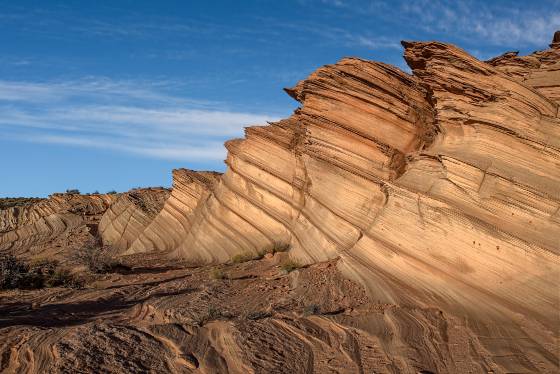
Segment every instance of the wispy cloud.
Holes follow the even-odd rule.
[[[1,57],[0,58],[0,66],[27,66],[31,64],[32,63],[31,59],[3,56]]]
[[[415,30],[421,30],[432,34],[440,40],[443,36],[459,40],[465,43],[506,47],[537,47],[546,45],[550,40],[554,31],[560,29],[560,8],[557,0],[542,0],[538,2],[508,2],[464,0],[451,1],[443,0],[416,0],[398,1],[376,0],[320,0],[321,6],[318,10],[332,9],[338,16],[350,15],[355,23],[366,17],[373,21],[380,18],[396,26],[393,38],[399,34],[416,35]],[[301,4],[317,8],[318,2],[305,1]],[[373,42],[372,47],[387,46],[383,43]],[[367,40],[363,45],[368,46]]]
[[[552,37],[553,32],[560,27],[560,9],[556,1],[544,1],[538,6],[530,2],[524,4],[520,2],[504,4],[497,2],[450,1],[436,0],[421,0],[413,2],[403,2],[399,10],[404,17],[417,20],[416,25],[428,31],[435,33],[443,32],[463,40],[486,45],[491,44],[503,46],[538,46],[548,42]]]
[[[366,30],[350,30],[349,28],[310,22],[301,23],[289,21],[280,21],[270,18],[259,17],[258,20],[281,30],[295,33],[296,37],[316,43],[333,46],[338,48],[343,47],[362,47],[373,50],[386,49],[394,49],[401,50],[402,48],[399,42],[399,38],[385,35],[376,35]]]
[[[82,81],[43,83],[0,81],[0,130],[3,136],[14,140],[98,148],[137,154],[148,157],[189,161],[221,160],[225,155],[223,141],[230,138],[241,136],[245,126],[264,123],[277,118],[272,114],[242,112],[229,109],[223,104],[189,99],[163,92],[159,84],[146,84],[89,78]]]
[[[64,81],[34,82],[0,80],[0,102],[20,101],[31,103],[49,103],[68,100],[87,99],[91,102],[107,102],[111,103],[120,102],[137,102],[157,104],[194,105],[202,107],[220,104],[212,101],[195,100],[181,97],[164,92],[162,89],[176,88],[177,83],[170,81],[160,81],[156,82],[144,81],[132,81],[120,80],[116,81],[108,78],[92,77],[87,77],[79,80]]]

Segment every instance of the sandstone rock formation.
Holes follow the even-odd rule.
[[[289,256],[303,265],[334,261],[344,276],[363,286],[371,306],[380,313],[366,313],[349,322],[376,341],[364,343],[351,331],[322,319],[312,326],[283,324],[278,318],[265,334],[293,341],[293,353],[302,345],[317,353],[328,348],[316,342],[326,340],[337,346],[367,346],[384,355],[367,368],[377,372],[452,372],[556,372],[559,368],[560,288],[560,43],[556,35],[550,49],[521,57],[512,51],[484,63],[452,45],[435,42],[403,42],[406,60],[412,70],[412,76],[390,65],[348,57],[333,65],[324,66],[286,92],[302,104],[290,118],[265,126],[247,127],[245,138],[228,141],[227,171],[223,174],[175,170],[172,194],[166,199],[164,191],[122,195],[105,213],[99,226],[102,240],[127,255],[165,256],[198,265],[228,263],[236,254],[258,254],[271,248],[290,246]],[[48,208],[27,208],[23,214],[6,213],[0,243],[10,243],[39,231],[49,238],[72,224],[52,224]],[[260,358],[244,356],[233,342],[242,340],[228,323],[218,330],[225,338],[216,342],[217,331],[187,333],[203,340],[206,370],[215,364],[208,356],[211,348],[233,358],[227,367],[235,373],[255,368]],[[162,303],[152,307],[158,323],[167,324],[183,320],[168,315],[182,304]],[[303,372],[335,369],[311,363]],[[141,201],[151,201],[152,210],[143,209]],[[356,351],[345,349],[346,357],[355,357]],[[19,227],[25,221],[42,223]],[[169,334],[159,340],[169,344]],[[305,334],[321,336],[314,340]]]
[[[161,188],[159,189],[143,189],[135,190],[121,195],[114,203],[110,205],[100,221],[98,230],[104,244],[112,247],[118,252],[126,250],[132,243],[145,229],[150,224],[154,218],[161,210],[169,194],[168,190]]]
[[[21,257],[37,259],[56,258],[65,262],[73,250],[79,249],[96,235],[98,222],[109,206],[116,200],[118,195],[105,195],[53,194],[47,199],[41,200],[33,204],[19,205],[0,210],[0,254],[5,253],[16,254]]]
[[[171,195],[157,216],[129,246],[129,253],[139,253],[156,250],[161,251],[170,251],[178,247],[188,240],[197,207],[199,203],[207,198],[214,184],[221,174],[213,172],[196,172],[185,169],[178,169],[173,171],[173,187]]]
[[[267,126],[247,128],[245,139],[228,141],[227,171],[216,183],[190,183],[188,197],[177,197],[173,205],[186,201],[178,210],[188,224],[176,229],[172,240],[157,238],[159,230],[154,228],[134,242],[128,252],[172,250],[175,256],[196,263],[219,263],[229,261],[233,255],[289,244],[291,257],[305,264],[339,258],[339,267],[348,276],[363,283],[374,300],[397,305],[436,306],[456,315],[518,324],[515,334],[521,339],[532,339],[535,343],[525,347],[531,357],[511,358],[519,367],[524,360],[553,363],[552,352],[544,347],[556,344],[558,336],[549,335],[559,323],[560,171],[560,121],[559,116],[560,48],[553,42],[551,49],[520,58],[512,52],[486,62],[479,61],[459,48],[441,43],[403,42],[405,57],[414,74],[410,75],[388,65],[350,57],[319,69],[287,92],[303,105],[289,118]],[[171,218],[167,208],[153,222],[159,229],[179,220]],[[535,339],[529,326],[543,326],[543,335]],[[483,336],[483,329],[473,328],[473,334]]]
[[[245,139],[228,142],[228,168],[206,199],[198,192],[186,198],[189,227],[182,229],[172,245],[162,240],[161,249],[174,249],[176,255],[198,263],[226,262],[235,254],[290,243],[292,256],[305,264],[341,257],[344,269],[357,276],[359,269],[367,269],[375,297],[394,303],[401,297],[389,287],[378,286],[396,279],[417,288],[416,303],[433,300],[450,305],[473,305],[464,289],[476,291],[482,283],[491,297],[508,304],[507,309],[531,310],[550,322],[558,307],[556,282],[558,275],[557,261],[560,227],[560,124],[557,99],[560,49],[555,48],[524,57],[508,55],[484,63],[453,46],[435,42],[425,43],[404,42],[406,59],[413,71],[412,76],[385,64],[350,58],[322,68],[287,92],[303,104],[290,118],[268,126],[247,128]],[[142,237],[130,251],[160,249],[156,239],[144,246]],[[171,222],[165,209],[154,223]],[[199,202],[196,209],[189,201]]]

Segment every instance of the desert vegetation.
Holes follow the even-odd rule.
[[[274,254],[280,252],[287,252],[290,248],[290,244],[276,244],[272,248],[264,249],[256,253],[248,252],[244,252],[236,255],[232,257],[231,261],[235,264],[240,263],[256,260],[262,259],[265,255],[270,254]]]
[[[48,287],[64,287],[77,288],[82,287],[84,283],[83,279],[76,276],[68,270],[63,268],[55,261],[40,261],[32,263],[28,263],[18,259],[10,255],[0,257],[0,289],[38,289]]]
[[[40,201],[44,199],[40,198],[30,198],[19,197],[15,198],[0,198],[0,210],[18,206],[24,206],[31,205]]]
[[[285,271],[289,273],[293,271],[302,267],[302,265],[298,262],[294,260],[290,259],[286,259],[280,266],[281,270]]]

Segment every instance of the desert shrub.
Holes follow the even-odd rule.
[[[117,191],[113,190],[109,191],[108,190],[107,194],[117,194]]]
[[[77,189],[67,189],[66,192],[66,194],[80,194],[80,191]]]
[[[258,257],[255,259],[260,259],[264,257],[267,253],[273,254],[279,252],[285,252],[289,250],[291,246],[288,244],[275,243],[275,245],[271,248],[262,250],[258,252]]]
[[[105,255],[99,255],[91,254],[87,259],[87,264],[90,271],[97,274],[120,273],[127,272],[131,270],[129,266],[115,259]]]
[[[80,288],[84,286],[84,280],[77,277],[73,274],[67,269],[58,269],[57,267],[51,275],[45,279],[45,287],[59,287],[76,288]]]
[[[226,279],[227,277],[227,275],[222,269],[216,268],[210,272],[210,277],[213,279]]]
[[[249,320],[257,320],[271,317],[272,315],[272,313],[264,311],[255,311],[247,314],[246,318]]]
[[[303,310],[304,315],[315,315],[320,314],[320,309],[319,305],[315,304],[310,304],[306,306],[305,306]]]
[[[221,317],[222,313],[216,308],[212,306],[211,305],[208,309],[208,313],[207,314],[210,319],[216,319]]]
[[[285,260],[280,266],[281,269],[289,273],[290,272],[294,270],[298,269],[302,267],[303,266],[296,261],[289,259]]]
[[[253,259],[261,259],[268,253],[272,253],[272,251],[270,250],[260,250],[262,251],[258,251],[256,255],[255,255]]]
[[[284,252],[290,249],[290,244],[282,244],[276,243],[272,248],[264,249],[257,252],[256,254],[248,252],[238,254],[232,257],[232,263],[240,263],[247,262],[253,260],[258,260],[262,259],[265,255],[269,253],[273,254],[277,252]]]
[[[2,256],[0,259],[0,289],[9,289],[18,288],[29,269],[29,266],[21,261],[20,261],[13,256],[7,255],[9,256]]]
[[[41,201],[45,199],[41,198],[24,198],[18,197],[20,198],[0,198],[0,210],[9,208],[14,207],[31,205]]]
[[[206,312],[204,312],[196,318],[195,317],[194,321],[197,325],[202,326],[211,321],[216,320],[223,317],[224,316],[222,312],[213,306],[209,306]]]
[[[66,287],[75,288],[82,287],[84,282],[69,271],[68,270],[59,268],[58,262],[52,261],[43,261],[30,264],[20,260],[13,256],[9,255],[0,258],[0,289],[35,289],[47,287]]]
[[[288,251],[291,247],[290,244],[286,243],[277,243],[273,249],[272,250],[273,253],[278,252],[284,252]]]
[[[241,263],[250,261],[259,258],[259,255],[255,255],[247,252],[248,253],[244,253],[238,254],[232,257],[232,262],[235,263]]]

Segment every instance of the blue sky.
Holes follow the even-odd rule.
[[[171,186],[171,168],[224,170],[224,140],[242,136],[244,127],[289,116],[298,105],[282,91],[282,87],[291,87],[319,66],[335,62],[345,56],[356,56],[390,63],[406,69],[399,40],[439,40],[457,44],[479,58],[486,59],[509,50],[520,50],[522,54],[546,48],[555,30],[560,29],[560,1],[353,1],[349,0],[251,1],[4,1],[0,1],[0,155],[3,161],[0,177],[0,196],[43,196],[72,187],[85,192],[116,190],[124,191],[137,186]]]

